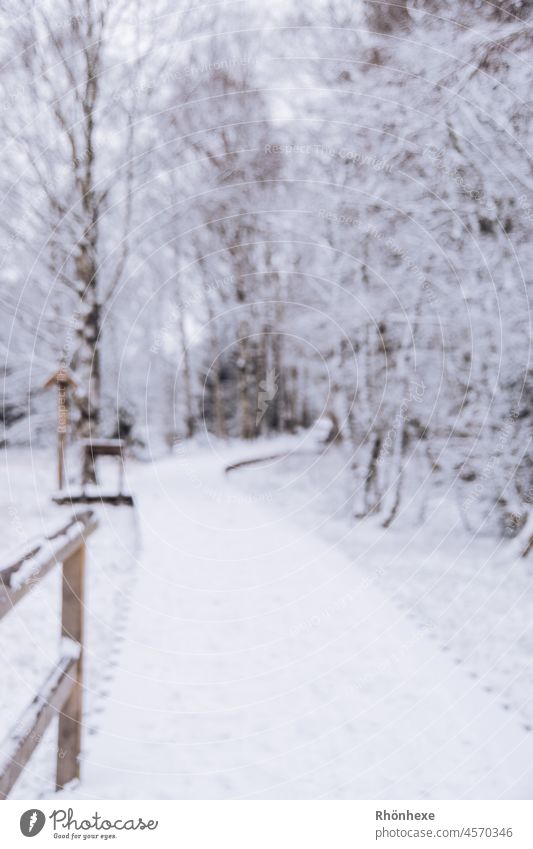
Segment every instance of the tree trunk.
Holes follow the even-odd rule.
[[[73,164],[79,195],[80,209],[84,230],[79,241],[75,262],[77,289],[80,299],[80,317],[78,334],[80,343],[79,360],[79,372],[84,385],[78,395],[80,412],[78,433],[82,438],[92,440],[99,435],[101,389],[101,375],[99,351],[101,323],[98,283],[98,225],[100,209],[94,184],[95,153],[94,149],[95,113],[98,94],[98,70],[99,44],[97,40],[93,45],[93,23],[91,5],[88,3],[87,40],[84,51],[86,79],[83,94],[82,108],[84,117],[83,130],[83,173],[79,173],[80,163],[74,160]],[[92,452],[83,452],[82,483],[97,482]]]
[[[256,399],[255,428],[255,434],[258,435],[262,432],[269,429],[270,415],[270,399],[264,404],[261,387],[269,383],[268,364],[268,353],[267,349],[268,341],[268,328],[264,328],[262,332],[255,356],[254,369],[254,378]]]
[[[192,438],[196,431],[196,418],[194,410],[193,399],[189,350],[187,342],[183,308],[178,308],[178,317],[180,337],[182,353],[183,373],[183,382],[185,397],[186,412],[185,415],[185,422],[187,437]]]
[[[372,513],[379,512],[381,505],[381,495],[378,488],[378,474],[379,466],[378,459],[380,454],[382,443],[382,436],[378,432],[374,437],[373,444],[371,450],[364,483],[364,510],[360,513],[356,514],[356,518],[363,518]]]
[[[209,320],[211,357],[213,365],[211,370],[212,374],[212,384],[214,417],[215,433],[218,438],[227,439],[226,413],[220,371],[220,344],[215,322],[215,317],[208,290],[204,286],[204,298]]]
[[[219,368],[214,368],[213,377],[214,413],[215,413],[215,432],[217,437],[221,439],[227,439],[227,433],[225,413],[225,407],[220,378]]]
[[[250,401],[248,388],[248,366],[249,354],[248,331],[246,326],[243,322],[239,328],[239,349],[237,365],[238,373],[238,386],[240,421],[240,435],[242,439],[252,439],[254,435],[254,423]]]
[[[78,339],[78,350],[76,360],[76,371],[82,382],[74,397],[79,411],[77,426],[77,437],[82,440],[93,440],[99,436],[101,383],[100,353],[98,348],[100,333],[100,306],[97,299],[96,270],[95,265],[85,245],[81,245],[76,263],[81,302],[77,333]],[[91,452],[83,452],[82,483],[96,483],[95,467]]]
[[[400,506],[404,475],[404,465],[403,458],[408,441],[407,432],[403,426],[401,432],[397,434],[398,450],[396,456],[396,477],[394,485],[394,499],[388,514],[382,525],[384,528],[388,528],[392,523],[396,517]]]
[[[334,410],[330,409],[326,414],[329,419],[331,423],[331,428],[325,440],[326,444],[330,444],[337,443],[342,441],[342,432],[339,420],[337,415]]]

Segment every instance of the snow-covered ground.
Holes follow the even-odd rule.
[[[116,508],[96,505],[99,529],[89,540],[86,597],[85,696],[86,740],[93,734],[106,696],[127,613],[129,599],[135,576],[138,535],[135,515],[126,507]],[[0,637],[2,649],[2,668],[0,694],[0,756],[3,739],[59,659],[60,641],[60,569],[56,568],[34,588],[0,623]],[[45,534],[52,528],[65,523],[72,513],[71,508],[58,506],[49,499],[55,488],[54,448],[47,450],[15,449],[2,453],[1,469],[4,485],[0,491],[0,507],[2,539],[2,560],[8,559],[6,554],[26,548],[32,540]],[[37,749],[12,794],[13,798],[36,798],[51,790],[55,785],[56,728],[52,725]]]
[[[136,495],[143,550],[136,564],[128,508],[100,508],[102,525],[92,542],[88,599],[89,709],[81,785],[67,795],[89,798],[464,798],[529,797],[533,788],[533,736],[526,728],[527,609],[530,597],[525,563],[505,565],[490,540],[468,542],[445,503],[435,516],[429,504],[424,534],[408,518],[386,532],[373,522],[351,522],[344,467],[348,458],[341,447],[314,454],[312,440],[296,438],[248,446],[185,446],[172,457],[149,464],[129,463],[128,486]],[[12,691],[30,690],[35,670],[52,656],[52,637],[42,639],[42,618],[16,622],[31,646],[7,664]],[[49,795],[53,755],[43,747],[15,795]],[[295,446],[309,452],[224,475],[225,465],[250,456],[288,451]],[[27,481],[16,515],[30,509],[30,479],[50,473],[21,458],[18,479]],[[7,618],[2,623],[2,645],[12,650]],[[42,519],[51,514],[43,494]],[[5,704],[0,719],[4,729],[8,708]]]
[[[402,514],[389,530],[384,530],[378,519],[353,520],[352,458],[348,449],[335,446],[308,459],[298,454],[270,464],[242,469],[233,478],[235,484],[250,493],[269,497],[301,527],[319,534],[358,563],[372,582],[416,623],[432,623],[427,635],[458,665],[501,705],[501,709],[514,713],[525,733],[533,732],[533,641],[532,590],[533,567],[531,559],[513,558],[514,546],[486,534],[473,536],[464,530],[454,498],[447,488],[422,486],[415,455],[408,473]]]

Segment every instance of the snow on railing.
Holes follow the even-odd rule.
[[[40,548],[34,555],[25,560],[17,570],[11,573],[9,582],[11,590],[19,590],[26,584],[34,581],[41,571],[47,564],[50,560],[57,561],[58,554],[66,544],[76,539],[79,535],[83,533],[85,525],[82,522],[78,521],[66,528],[61,534],[54,538],[45,540]]]
[[[62,588],[61,653],[59,661],[0,747],[0,798],[6,798],[20,775],[51,721],[59,715],[56,773],[56,785],[59,790],[79,775],[79,760],[82,720],[82,674],[85,540],[98,526],[92,511],[86,511],[72,517],[71,521],[40,542],[34,542],[24,554],[0,569],[0,619],[10,611],[55,565],[62,564]]]

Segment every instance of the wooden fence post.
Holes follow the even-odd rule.
[[[24,555],[0,568],[0,620],[11,612],[39,580],[43,579],[57,564],[62,564],[62,644],[60,657],[43,682],[4,740],[0,742],[0,799],[7,798],[51,722],[59,717],[56,777],[57,790],[79,776],[79,762],[82,732],[83,662],[82,655],[84,604],[84,572],[87,537],[97,528],[97,520],[89,510],[79,515],[73,515],[66,525],[27,549]],[[30,575],[26,572],[33,558],[40,558]]]
[[[59,791],[69,782],[80,776],[80,766],[79,759],[81,747],[83,686],[83,645],[84,599],[85,544],[83,541],[79,548],[64,561],[62,569],[62,636],[79,643],[80,651],[75,669],[76,680],[71,693],[60,712],[59,721],[56,777],[56,787]]]

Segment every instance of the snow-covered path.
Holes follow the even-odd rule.
[[[137,495],[143,543],[142,559],[131,592],[129,617],[109,696],[95,734],[86,740],[82,783],[76,795],[91,798],[456,798],[530,797],[533,786],[533,744],[512,715],[502,710],[418,628],[373,585],[371,570],[288,521],[269,499],[255,500],[233,487],[211,451],[197,452],[133,469],[130,485]]]

